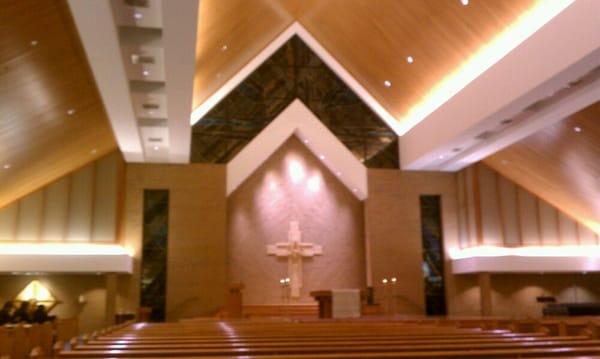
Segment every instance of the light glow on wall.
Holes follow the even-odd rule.
[[[289,173],[293,183],[297,183],[301,181],[305,176],[304,168],[303,167],[297,160],[291,160],[289,164]]]
[[[534,6],[523,14],[512,24],[466,61],[455,71],[446,77],[429,91],[422,101],[411,108],[406,115],[399,119],[399,136],[403,135],[423,120],[492,66],[532,35],[553,18],[574,2],[574,0],[559,0],[543,1],[539,0]]]
[[[577,246],[536,246],[514,247],[481,246],[459,249],[456,248],[450,249],[450,256],[452,260],[479,257],[503,257],[508,256],[531,257],[600,257],[600,245],[579,245]]]
[[[125,248],[119,245],[111,244],[81,243],[0,243],[0,255],[74,255],[78,256],[91,255],[131,255]]]
[[[21,301],[27,301],[34,300],[38,302],[54,302],[55,300],[54,296],[50,292],[50,291],[37,280],[33,280],[17,295],[16,300]]]
[[[318,192],[320,188],[320,178],[316,175],[314,175],[308,180],[307,185],[308,189],[313,192]]]

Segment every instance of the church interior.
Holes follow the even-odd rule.
[[[363,358],[600,357],[600,0],[4,0],[0,2],[0,306],[0,358]]]

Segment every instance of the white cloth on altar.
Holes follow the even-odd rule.
[[[332,318],[356,318],[360,317],[361,312],[360,307],[360,289],[332,289]]]

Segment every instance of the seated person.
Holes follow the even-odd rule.
[[[14,313],[14,307],[12,301],[7,301],[4,305],[2,309],[0,309],[0,325],[4,325],[10,323],[13,315]]]
[[[20,323],[24,322],[27,323],[31,323],[31,317],[29,311],[29,302],[25,301],[23,301],[20,306],[14,313],[12,319],[12,323]]]
[[[41,324],[49,320],[50,320],[50,318],[48,314],[44,305],[38,305],[32,316],[32,322]]]

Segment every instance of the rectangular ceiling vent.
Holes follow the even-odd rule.
[[[155,60],[154,56],[146,55],[132,54],[131,56],[131,60],[132,64],[154,64]]]
[[[149,0],[124,0],[124,4],[131,7],[141,7],[145,8],[149,7]]]
[[[142,106],[143,109],[148,110],[155,110],[159,109],[160,106],[158,104],[150,103],[143,103]]]
[[[476,136],[475,139],[480,140],[486,140],[493,136],[496,133],[493,131],[484,131]]]
[[[149,137],[148,140],[149,142],[156,143],[162,142],[163,140],[162,138],[154,137]]]

